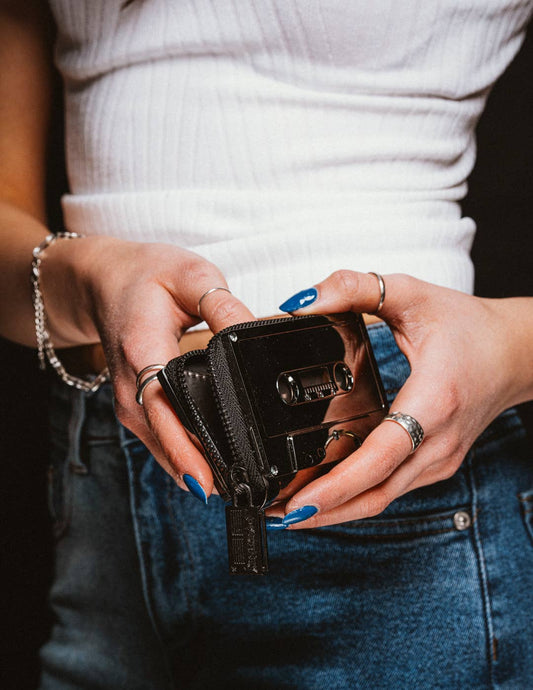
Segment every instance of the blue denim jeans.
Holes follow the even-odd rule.
[[[507,688],[520,690],[533,687],[533,466],[519,417],[507,410],[482,434],[453,478],[400,497],[380,517],[312,530],[276,532],[269,535],[270,574],[266,576],[229,576],[227,569],[223,502],[214,495],[206,507],[176,486],[141,443],[115,420],[110,387],[89,395],[57,385],[53,408],[53,467],[50,496],[57,541],[56,576],[50,597],[56,620],[51,638],[42,651],[42,689],[186,689],[329,690],[426,688],[455,689]],[[386,326],[370,327],[371,337],[387,394],[392,399],[410,371]]]

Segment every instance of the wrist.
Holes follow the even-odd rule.
[[[496,358],[495,365],[495,375],[503,377],[502,390],[502,398],[505,404],[504,408],[525,402],[533,398],[533,298],[526,297],[499,299],[488,299],[482,300],[488,305],[491,315],[492,328],[499,347],[499,354]]]
[[[66,347],[96,342],[100,340],[94,317],[90,286],[90,277],[98,263],[95,259],[91,260],[93,245],[100,244],[100,237],[79,237],[72,241],[60,239],[47,247],[42,256],[40,285],[46,312],[47,329],[56,348]]]

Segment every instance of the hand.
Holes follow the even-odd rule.
[[[380,316],[389,324],[399,347],[410,362],[411,374],[390,408],[410,415],[419,421],[425,432],[425,440],[411,456],[411,441],[407,432],[394,422],[385,421],[370,434],[360,448],[326,474],[301,487],[301,482],[295,485],[298,490],[286,501],[267,510],[269,516],[280,517],[306,506],[310,508],[295,514],[294,519],[317,512],[309,518],[294,524],[291,528],[310,528],[378,515],[396,498],[414,489],[449,478],[457,471],[474,440],[499,413],[511,405],[526,399],[522,367],[517,366],[518,351],[531,364],[531,341],[515,348],[511,336],[517,314],[530,300],[485,300],[430,284],[405,275],[385,276],[386,296]],[[379,303],[380,290],[375,276],[347,271],[338,271],[316,286],[317,298],[305,307],[297,310],[297,314],[374,311]],[[533,312],[529,303],[529,321]]]
[[[194,477],[208,497],[213,489],[213,478],[207,462],[178,420],[158,383],[149,384],[144,391],[142,408],[135,401],[137,373],[149,364],[165,363],[179,354],[178,341],[186,329],[199,322],[197,307],[200,297],[212,287],[226,287],[224,276],[214,265],[192,252],[169,245],[128,242],[106,237],[88,237],[83,239],[55,243],[43,262],[42,279],[52,340],[63,345],[102,341],[114,389],[117,416],[121,422],[143,441],[164,469],[182,486],[184,474]],[[253,315],[236,297],[225,291],[215,291],[202,300],[202,315],[213,332],[238,322],[253,320]]]

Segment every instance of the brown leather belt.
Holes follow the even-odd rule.
[[[106,366],[106,360],[102,347],[100,343],[92,344],[62,349],[59,356],[67,371],[71,374],[77,376],[83,376],[100,373]],[[197,349],[205,349],[213,334],[210,330],[202,330],[199,331],[186,332],[179,342],[179,353],[182,354]],[[366,315],[365,313],[364,318],[366,324],[376,323],[381,320],[374,315]]]

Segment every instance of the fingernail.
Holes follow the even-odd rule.
[[[303,506],[292,511],[285,516],[282,521],[284,525],[288,526],[289,525],[301,522],[308,519],[314,515],[318,512],[318,508],[314,506]]]
[[[301,291],[297,293],[281,304],[279,308],[281,311],[290,312],[296,311],[314,302],[318,296],[318,292],[316,288],[312,287]]]
[[[203,488],[197,480],[190,475],[186,474],[183,476],[183,480],[190,492],[194,497],[198,499],[206,505],[208,502],[208,498]]]
[[[287,525],[283,523],[283,519],[278,517],[266,517],[265,522],[267,531],[278,531],[286,529]]]

